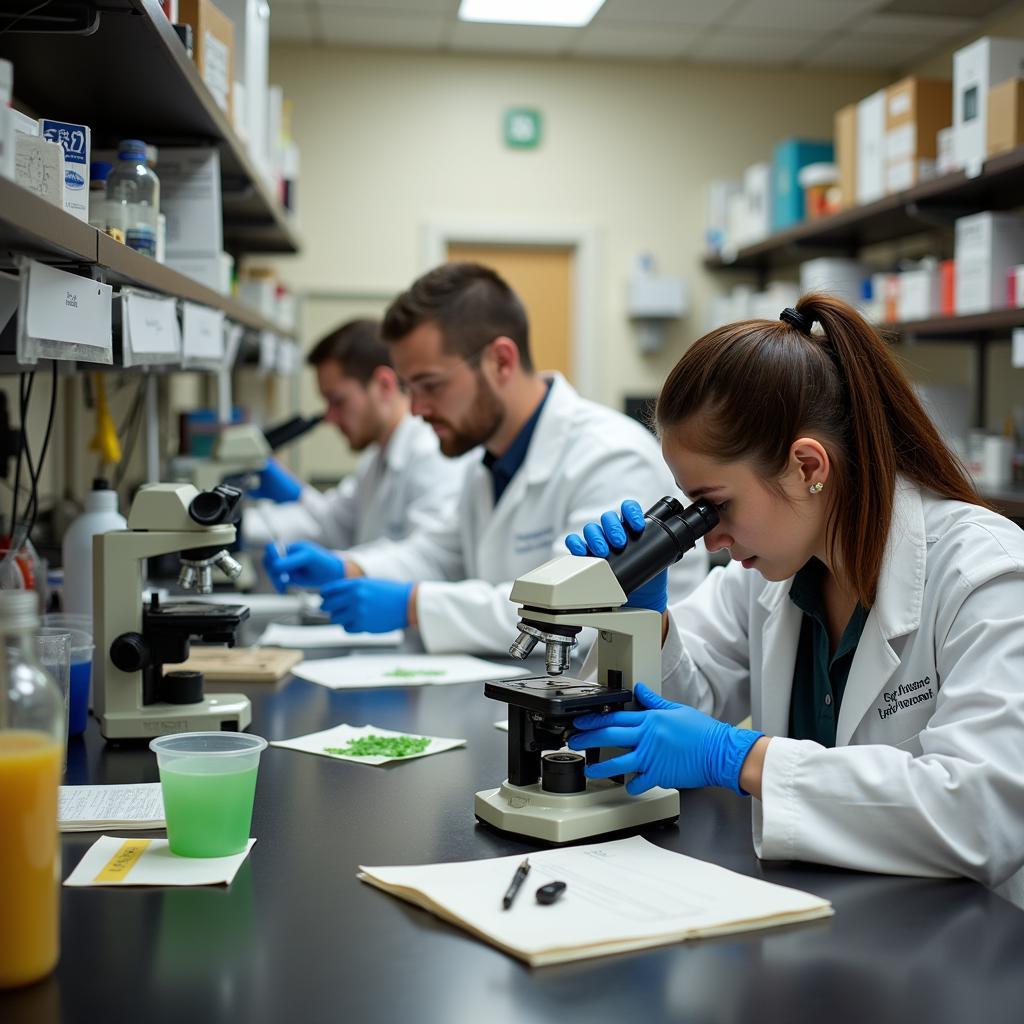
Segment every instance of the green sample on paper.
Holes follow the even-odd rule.
[[[382,674],[386,677],[407,679],[429,677],[438,677],[446,675],[448,671],[441,669],[418,669],[414,670],[401,668],[397,668]]]
[[[399,736],[383,736],[372,734],[353,739],[344,747],[325,747],[324,752],[335,755],[368,757],[375,756],[394,758],[406,757],[424,752],[430,744],[430,739],[425,737]]]

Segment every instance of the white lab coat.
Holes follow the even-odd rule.
[[[459,496],[468,459],[449,459],[441,453],[435,433],[421,418],[407,415],[397,426],[384,449],[373,443],[362,455],[353,473],[345,477],[338,486],[324,493],[306,484],[298,501],[276,505],[264,503],[258,512],[245,517],[246,540],[258,545],[276,539],[285,543],[308,539],[333,549],[351,549],[382,540],[399,540],[450,515]],[[269,536],[268,523],[274,527],[277,537]]]
[[[697,591],[669,612],[672,620],[663,654],[664,694],[734,723],[750,712],[755,727],[772,737],[764,765],[762,801],[752,800],[754,847],[759,858],[804,860],[872,872],[928,876],[964,875],[996,887],[1017,903],[1024,892],[1024,657],[1024,533],[1009,520],[976,506],[941,499],[902,480],[897,487],[892,523],[874,607],[870,610],[852,663],[838,719],[835,749],[787,737],[791,689],[802,614],[788,596],[792,581],[770,582],[735,562],[713,573]]]
[[[419,533],[398,544],[381,545],[354,558],[368,576],[420,581],[416,608],[422,641],[429,652],[506,653],[516,634],[516,607],[508,599],[514,579],[557,555],[565,554],[564,537],[631,497],[646,507],[664,495],[679,494],[655,439],[641,424],[613,410],[584,399],[558,374],[544,375],[553,381],[524,461],[495,506],[491,474],[478,458],[469,468],[456,513],[433,530]],[[670,594],[681,598],[703,579],[709,567],[703,542],[672,568]]]

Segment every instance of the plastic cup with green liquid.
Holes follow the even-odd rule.
[[[221,857],[238,853],[245,849],[249,836],[260,754],[268,742],[261,737],[244,733],[198,732],[157,737],[149,745],[157,755],[170,851],[176,855],[190,857]]]

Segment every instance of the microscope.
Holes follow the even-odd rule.
[[[322,414],[312,417],[296,416],[265,431],[255,424],[248,423],[225,426],[217,437],[210,457],[179,456],[171,460],[168,468],[171,479],[191,483],[201,491],[210,490],[221,484],[236,486],[245,491],[254,487],[272,452],[302,436],[322,421]],[[257,582],[257,573],[246,544],[242,520],[236,522],[237,541],[230,550],[240,566],[240,575],[236,582],[237,589],[247,591],[254,589]]]
[[[223,484],[204,492],[189,484],[157,483],[141,488],[132,504],[127,528],[98,535],[93,539],[95,652],[94,657],[94,703],[103,736],[109,741],[141,739],[182,731],[243,731],[251,722],[251,701],[242,694],[203,695],[203,675],[195,671],[164,672],[164,665],[186,662],[192,639],[233,646],[241,623],[250,616],[245,605],[211,605],[197,600],[161,606],[157,595],[144,607],[142,594],[146,558],[180,552],[180,587],[203,594],[212,592],[214,566],[234,580],[241,570],[226,548],[234,541],[242,497],[241,490]]]
[[[639,681],[660,692],[662,615],[650,610],[625,608],[626,595],[681,558],[719,521],[717,511],[711,502],[702,499],[685,508],[674,498],[664,497],[645,513],[646,527],[641,534],[630,533],[626,548],[607,559],[569,555],[558,557],[516,579],[509,599],[520,605],[519,633],[508,653],[524,660],[538,643],[545,643],[547,675],[485,683],[485,696],[509,704],[508,777],[499,788],[476,792],[474,810],[480,821],[500,831],[558,844],[677,819],[679,812],[679,791],[656,788],[638,796],[628,795],[622,779],[586,779],[585,763],[615,757],[615,748],[583,753],[563,749],[578,715],[633,708],[632,687]],[[588,680],[564,676],[581,628],[596,628],[596,679]]]

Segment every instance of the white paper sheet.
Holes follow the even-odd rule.
[[[494,723],[495,724],[495,728],[501,731],[508,732],[509,730],[509,723],[508,719],[504,719]]]
[[[419,734],[396,732],[371,725],[353,726],[343,724],[327,730],[298,737],[288,740],[272,741],[271,745],[316,754],[338,760],[344,760],[379,766],[400,761],[406,761],[465,746],[466,740],[423,736]],[[429,739],[429,745],[421,752],[395,758],[384,756],[360,756],[330,752],[325,748],[344,749],[353,739],[370,735],[389,737],[408,736],[415,739]]]
[[[122,294],[123,328],[129,339],[131,353],[150,355],[163,355],[179,357],[181,349],[181,334],[177,316],[175,299],[125,290]]]
[[[63,884],[71,887],[158,885],[184,886],[230,884],[256,841],[250,838],[244,851],[232,856],[213,858],[178,857],[170,852],[168,839],[129,839],[104,835],[98,838]],[[109,868],[115,857],[126,862],[123,855],[125,844],[146,844],[141,856],[115,877],[100,879],[100,874]]]
[[[194,360],[218,363],[224,358],[224,338],[223,334],[224,314],[222,310],[213,309],[185,301],[183,305],[182,334],[182,354],[185,361]]]
[[[272,622],[257,641],[258,645],[303,649],[359,647],[395,647],[403,641],[404,631],[398,630],[381,633],[350,633],[341,626],[332,624],[320,625],[290,625]]]
[[[662,849],[639,837],[529,854],[530,872],[511,910],[502,910],[502,898],[523,854],[487,860],[404,867],[361,867],[358,877],[371,884],[401,887],[395,894],[482,935],[500,947],[536,965],[595,956],[706,935],[727,933],[831,915],[831,904],[818,897],[736,873],[715,865]],[[539,905],[534,898],[537,887],[556,880],[568,883],[564,896],[552,906]]]
[[[61,832],[100,831],[106,828],[129,829],[153,829],[166,827],[160,782],[128,785],[74,786],[60,786],[57,822]]]
[[[498,665],[470,656],[371,654],[329,659],[303,661],[292,670],[294,675],[333,689],[422,685],[440,685],[512,678],[529,674],[522,669]]]

